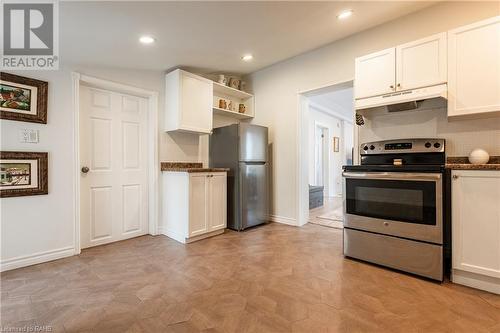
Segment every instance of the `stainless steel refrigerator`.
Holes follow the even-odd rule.
[[[227,227],[238,231],[268,222],[268,175],[269,171],[268,156],[268,129],[262,126],[240,123],[214,129],[210,137],[210,156],[209,161],[210,167],[221,167],[230,168],[227,178],[228,209],[227,222]]]

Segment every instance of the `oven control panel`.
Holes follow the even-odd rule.
[[[360,154],[363,155],[379,154],[402,153],[433,153],[431,152],[441,153],[445,153],[445,139],[431,138],[420,138],[416,139],[410,139],[390,140],[371,142],[364,143],[360,145]]]

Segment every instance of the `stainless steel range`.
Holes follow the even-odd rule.
[[[445,139],[402,139],[365,143],[361,145],[361,165],[344,166],[344,255],[442,281],[443,279],[445,246],[448,242],[445,210],[446,212],[445,187],[447,180],[445,169]]]

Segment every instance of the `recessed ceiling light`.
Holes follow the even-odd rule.
[[[340,20],[349,18],[351,15],[352,17],[353,11],[349,9],[350,10],[345,10],[338,14],[337,16],[338,20],[339,18]]]
[[[153,37],[149,36],[141,36],[139,40],[142,44],[151,44],[155,42],[155,39]]]
[[[244,55],[240,58],[244,61],[251,61],[253,58],[254,57],[250,54],[246,54],[248,55]]]

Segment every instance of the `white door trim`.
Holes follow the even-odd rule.
[[[304,127],[309,125],[309,111],[310,103],[307,94],[317,90],[330,88],[334,86],[341,87],[353,87],[354,83],[354,79],[335,82],[311,89],[298,91],[297,94],[297,103],[296,124],[297,138],[296,179],[297,189],[296,196],[297,210],[296,217],[297,215],[296,225],[301,226],[307,223],[309,218],[308,195],[308,181],[309,177],[308,170],[308,137],[307,132],[304,131]],[[354,131],[354,138],[353,142],[354,150],[353,163],[358,164],[358,127],[355,125],[353,127]],[[355,124],[355,112],[354,113],[352,121]],[[354,104],[354,96],[353,98],[353,106]]]
[[[122,84],[89,76],[76,72],[72,72],[73,110],[73,129],[74,133],[73,144],[74,153],[73,158],[74,182],[74,234],[75,254],[81,253],[80,234],[80,156],[79,152],[80,146],[79,117],[80,109],[79,105],[80,99],[80,87],[82,83],[91,87],[109,90],[116,92],[130,94],[137,96],[146,98],[148,101],[148,141],[147,139],[148,150],[148,233],[152,235],[158,235],[159,201],[159,172],[158,129],[158,92]]]

